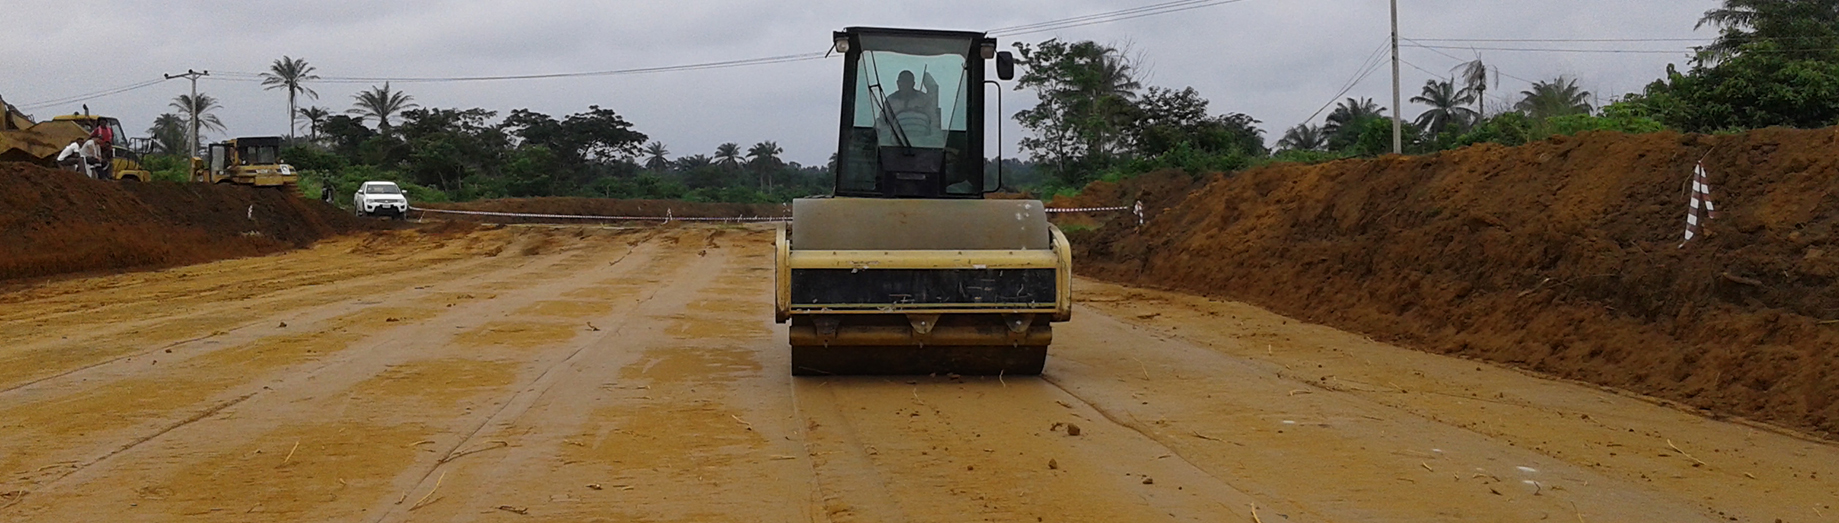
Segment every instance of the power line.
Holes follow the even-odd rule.
[[[165,82],[167,78],[160,78],[94,92],[55,99],[17,105],[22,110],[40,109],[52,106],[85,101],[148,87]]]
[[[1698,38],[1529,38],[1517,39],[1507,38],[1503,39],[1491,38],[1416,38],[1415,41],[1424,42],[1484,42],[1507,43],[1560,42],[1566,43],[1571,42],[1703,42],[1716,40],[1716,37],[1700,37]]]
[[[1662,50],[1640,49],[1592,49],[1570,48],[1525,48],[1491,47],[1445,46],[1437,46],[1420,44],[1415,46],[1428,49],[1442,49],[1517,52],[1546,52],[1579,53],[1624,54],[1675,54],[1692,51],[1689,50]]]
[[[1432,72],[1409,61],[1401,59],[1401,62],[1413,68],[1430,75],[1433,79],[1438,78],[1442,78],[1442,75]]]
[[[1027,24],[987,30],[988,34],[996,34],[1009,33],[1068,23],[1074,23],[1114,16],[1132,14],[1147,11],[1208,2],[1213,0],[1180,0],[1114,11]]]
[[[986,31],[990,36],[1017,36],[1127,20],[1240,2],[1245,0],[1183,0],[1123,10],[1013,27]]]
[[[594,71],[513,75],[431,77],[359,77],[325,76],[313,81],[319,83],[370,83],[383,82],[406,83],[433,83],[570,78],[627,75],[705,70],[805,61],[825,58],[826,52],[814,52],[778,56],[688,64]]]
[[[592,71],[514,75],[425,77],[396,77],[324,76],[312,81],[323,83],[373,83],[378,82],[429,83],[545,79],[629,75],[706,70],[786,63],[826,58],[828,52],[813,52],[763,57],[674,65]],[[1133,8],[996,29],[987,32],[994,36],[1016,36],[1119,21],[1240,2],[1245,0],[1177,0]],[[163,78],[80,95],[20,105],[21,109],[33,109],[94,99],[152,86],[167,81]],[[235,72],[220,72],[224,77],[211,77],[209,81],[249,82],[262,80],[261,73]]]
[[[1333,97],[1299,125],[1305,125],[1312,121],[1324,111],[1338,101],[1347,93],[1372,74],[1381,68],[1385,61],[1377,59],[1383,56],[1383,52],[1389,43],[1389,36],[1386,42],[1382,43],[1378,51],[1372,54],[1347,84]]]
[[[1466,63],[1471,61],[1447,53],[1437,48],[1427,46],[1411,39],[1407,38],[1403,40],[1411,43],[1413,47],[1418,47],[1428,50],[1457,61],[1459,63]],[[1502,76],[1529,83],[1535,83],[1534,81],[1512,75],[1501,71],[1496,66],[1495,73]]]

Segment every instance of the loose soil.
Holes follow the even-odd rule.
[[[1705,418],[1588,386],[1393,346],[1238,303],[1076,279],[1073,321],[1057,324],[1046,373],[1034,376],[791,377],[785,327],[771,320],[773,227],[720,225],[613,227],[454,224],[439,230],[393,230],[331,238],[300,250],[154,271],[57,280],[0,296],[0,458],[0,521],[299,521],[1016,522],[1059,521],[1323,522],[1338,521],[1825,521],[1838,514],[1839,446]]]
[[[1054,202],[1058,206],[1117,205],[1141,198],[1150,209],[1150,222],[1139,231],[1133,218],[1114,213],[1095,231],[1074,235],[1078,271],[1099,278],[1242,300],[1287,315],[1426,350],[1492,361],[1681,402],[1715,416],[1743,416],[1832,438],[1839,435],[1839,224],[1839,138],[1835,130],[1766,129],[1732,136],[1590,133],[1511,148],[1486,144],[1428,156],[1349,160],[1317,165],[1275,165],[1210,179],[1191,195],[1169,196],[1181,173],[1161,173],[1121,184],[1095,184],[1079,199]],[[1681,247],[1690,176],[1702,158],[1720,211],[1705,236]]]
[[[301,248],[327,237],[376,227],[376,222],[358,220],[329,205],[296,197],[285,190],[220,184],[109,182],[90,179],[73,173],[24,163],[0,162],[0,281],[96,271],[159,268]]]

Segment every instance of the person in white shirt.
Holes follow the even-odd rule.
[[[73,140],[56,156],[56,162],[61,168],[75,172],[84,172],[81,152],[82,140]]]
[[[83,141],[80,152],[86,169],[86,173],[89,177],[99,179],[106,179],[105,171],[108,167],[104,162],[99,141],[93,137]]]

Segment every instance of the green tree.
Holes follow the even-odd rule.
[[[320,127],[320,132],[331,148],[347,158],[357,158],[363,144],[377,137],[377,133],[363,125],[362,119],[348,115],[331,115]]]
[[[151,127],[146,131],[152,139],[154,152],[167,154],[182,154],[187,145],[188,136],[185,117],[171,113],[165,113],[155,118]]]
[[[208,129],[223,132],[225,128],[221,120],[211,112],[222,107],[214,97],[204,93],[198,93],[196,97],[186,94],[178,95],[169,105],[188,118],[189,129],[191,134],[198,137],[200,145],[205,142],[201,130]]]
[[[731,142],[719,144],[714,156],[714,164],[725,169],[738,169],[743,163],[744,156],[738,144]]]
[[[1723,6],[1706,12],[1695,27],[1716,26],[1721,33],[1718,39],[1700,50],[1693,61],[1698,65],[1715,66],[1744,53],[1764,52],[1782,55],[1787,61],[1815,60],[1828,62],[1839,61],[1839,0],[1725,0]]]
[[[510,139],[504,131],[489,122],[497,113],[483,109],[439,109],[417,108],[402,113],[403,124],[395,130],[406,147],[405,170],[415,183],[450,190],[461,189],[463,181],[471,177],[496,175],[501,171],[504,153],[509,147]]]
[[[1328,141],[1328,136],[1323,127],[1309,124],[1300,124],[1286,131],[1284,135],[1277,144],[1280,149],[1286,150],[1317,151],[1326,148]]]
[[[1669,70],[1668,77],[1647,86],[1643,103],[1651,114],[1670,127],[1690,132],[1702,132],[1782,126],[1801,128],[1819,128],[1839,123],[1839,63],[1824,60],[1794,59],[1779,53],[1747,52],[1732,57],[1713,66],[1695,66],[1688,75]],[[1757,43],[1746,47],[1753,50],[1767,50],[1773,43]]]
[[[1522,99],[1515,105],[1516,110],[1523,112],[1535,120],[1541,120],[1553,117],[1580,114],[1589,114],[1592,110],[1589,92],[1579,89],[1575,80],[1561,76],[1549,82],[1539,81],[1534,82],[1529,90],[1521,92]]]
[[[315,99],[319,96],[315,91],[301,84],[305,82],[320,79],[318,75],[312,74],[316,68],[310,65],[303,59],[295,59],[285,56],[281,59],[275,60],[268,71],[261,74],[263,90],[285,89],[288,95],[289,139],[294,137],[298,116],[296,100],[298,95],[303,94]]]
[[[1191,87],[1180,90],[1152,87],[1128,106],[1123,132],[1131,152],[1140,157],[1160,155],[1175,149],[1179,144],[1186,143],[1200,154],[1221,154],[1238,153],[1250,156],[1263,156],[1267,154],[1258,120],[1244,114],[1208,115],[1209,101],[1203,98]]]
[[[1471,93],[1455,88],[1455,78],[1448,81],[1429,80],[1423,88],[1421,94],[1410,99],[1409,102],[1429,105],[1430,109],[1424,112],[1415,120],[1415,124],[1433,135],[1438,135],[1448,130],[1464,130],[1478,118],[1479,114],[1463,105],[1473,101]]]
[[[662,172],[667,170],[671,167],[672,163],[668,156],[670,152],[662,142],[653,141],[645,146],[644,153],[647,157],[645,163],[645,167],[655,172]]]
[[[761,182],[760,187],[762,191],[770,190],[772,183],[772,173],[785,165],[778,155],[784,152],[774,141],[764,141],[756,144],[748,150],[747,154],[749,167],[757,173]]]
[[[1341,150],[1353,145],[1364,131],[1367,121],[1384,118],[1385,109],[1376,104],[1371,98],[1357,99],[1350,97],[1338,103],[1336,107],[1326,118],[1324,129],[1328,136],[1328,147],[1333,150]]]
[[[392,127],[391,117],[404,110],[419,107],[413,101],[413,97],[400,91],[392,91],[387,81],[380,87],[373,86],[371,90],[360,92],[354,96],[354,107],[346,112],[363,118],[375,118],[378,123],[378,132],[383,135],[390,135]]]
[[[306,107],[297,110],[299,116],[308,121],[311,139],[317,140],[320,134],[321,128],[332,115],[328,109],[321,107]]]
[[[671,162],[673,168],[685,171],[713,166],[713,161],[707,156],[698,154],[680,157],[677,161]]]
[[[1670,127],[1686,131],[1701,132],[1779,126],[1806,128],[1824,127],[1839,122],[1839,0],[1726,0],[1722,7],[1706,12],[1698,25],[1720,27],[1720,37],[1696,56],[1691,70],[1683,75],[1669,65],[1666,77],[1648,86],[1640,103],[1646,112]]]
[[[1033,134],[1021,140],[1021,148],[1052,167],[1054,174],[1068,185],[1080,185],[1094,178],[1098,171],[1113,164],[1128,143],[1124,131],[1140,83],[1133,77],[1134,67],[1120,50],[1088,41],[1067,44],[1056,39],[1031,46],[1024,43],[1015,44],[1026,70],[1017,80],[1016,89],[1033,89],[1039,101],[1035,107],[1017,113],[1016,120]]]

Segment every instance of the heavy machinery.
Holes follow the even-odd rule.
[[[210,145],[208,151],[208,157],[201,162],[194,162],[192,178],[194,182],[219,183],[231,183],[264,187],[295,187],[298,183],[298,173],[280,159],[281,137],[241,137]]]
[[[141,164],[139,151],[121,145],[127,141],[117,118],[82,113],[56,116],[45,122],[36,122],[9,104],[0,103],[0,107],[4,107],[4,115],[0,115],[0,161],[26,162],[54,168],[58,166],[56,158],[69,143],[85,140],[97,127],[108,126],[117,140],[111,144],[110,167],[105,174],[108,179],[145,182],[151,180],[151,174]]]
[[[834,33],[834,47],[845,59],[834,193],[830,196],[794,200],[792,223],[780,229],[776,246],[776,320],[788,326],[793,375],[862,374],[1039,374],[1043,369],[1054,323],[1070,319],[1071,250],[1063,234],[1047,221],[1042,201],[983,198],[1001,182],[985,183],[984,90],[986,65],[993,60],[998,78],[1010,79],[1014,60],[984,33],[854,27]]]

